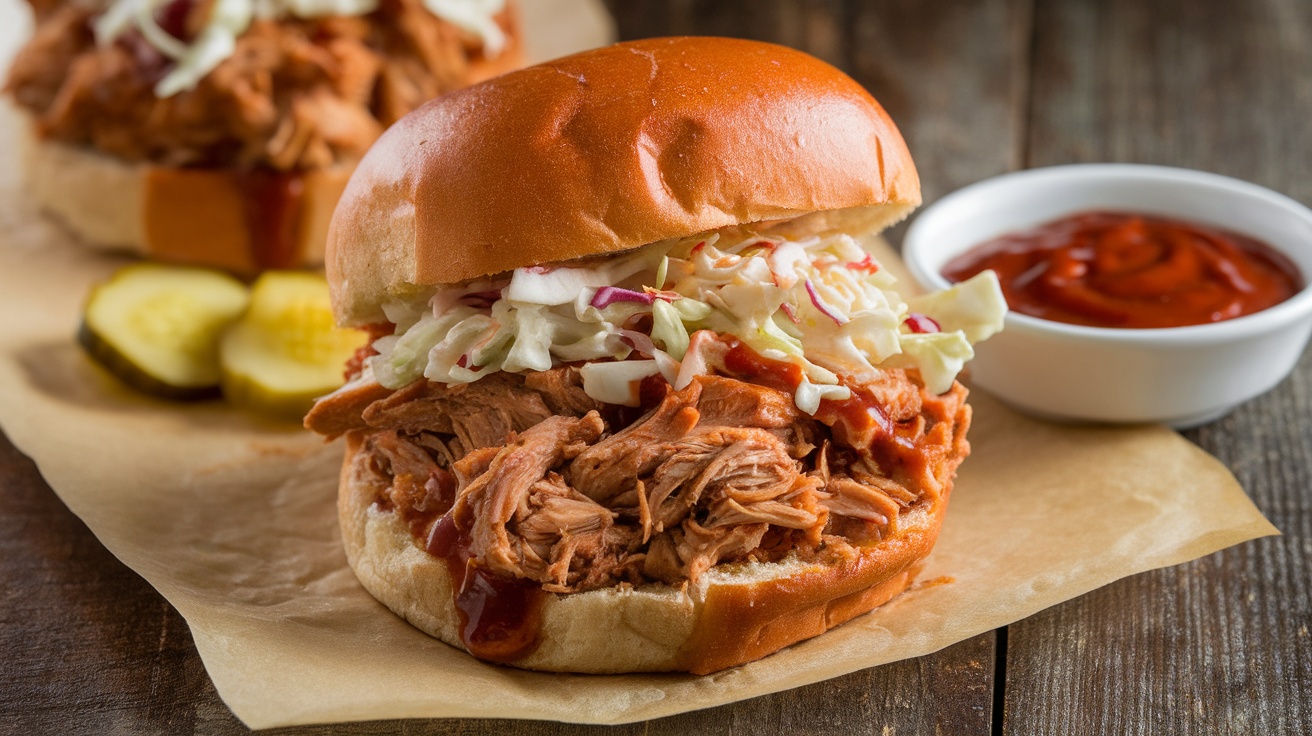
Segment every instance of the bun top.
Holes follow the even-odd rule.
[[[857,82],[818,58],[778,45],[737,39],[680,37],[621,43],[519,70],[437,98],[397,122],[377,142],[356,169],[335,212],[328,234],[326,265],[338,321],[349,326],[384,321],[381,302],[412,297],[432,286],[459,282],[520,267],[615,252],[729,226],[821,213],[807,219],[810,229],[870,233],[902,218],[920,202],[919,181],[903,139],[880,105]]]

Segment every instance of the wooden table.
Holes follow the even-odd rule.
[[[1312,204],[1312,4],[1301,0],[1156,0],[947,2],[922,0],[790,2],[751,0],[635,2],[612,0],[623,38],[673,34],[743,35],[801,47],[843,68],[872,90],[900,125],[919,164],[927,202],[982,178],[1018,168],[1087,161],[1136,161],[1199,168],[1248,179]],[[1185,436],[1225,462],[1284,536],[1248,543],[1196,562],[1127,579],[1028,619],[929,655],[761,699],[609,731],[548,723],[476,721],[393,722],[286,731],[292,733],[552,734],[585,731],[624,733],[1015,734],[1312,733],[1312,354],[1289,381],[1231,415]],[[222,704],[202,667],[184,621],[149,585],[114,559],[50,491],[32,464],[0,436],[0,733],[238,733],[246,730]]]

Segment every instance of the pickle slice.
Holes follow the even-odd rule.
[[[124,267],[90,292],[77,338],[90,356],[128,385],[147,394],[173,400],[196,400],[220,396],[219,338],[225,328],[241,315],[248,303],[248,290],[241,282],[225,274],[203,269],[143,264]]]
[[[327,283],[320,274],[270,271],[260,276],[252,287],[251,303],[246,313],[223,337],[220,352],[223,392],[228,402],[267,414],[298,420],[308,411],[314,399],[339,387],[344,382],[343,366],[353,353],[367,341],[367,334],[359,330],[335,328],[330,305]]]

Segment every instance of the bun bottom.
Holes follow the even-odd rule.
[[[935,543],[947,503],[915,508],[899,517],[898,533],[851,559],[824,564],[791,558],[775,563],[729,563],[712,568],[695,583],[679,587],[660,584],[611,588],[571,594],[543,594],[537,648],[511,665],[528,669],[559,672],[602,673],[681,671],[704,674],[752,661],[787,646],[818,635],[880,605],[907,588]],[[445,561],[419,548],[397,514],[374,503],[388,481],[371,468],[363,448],[363,432],[349,433],[339,492],[339,516],[347,559],[367,592],[420,630],[451,645],[467,650],[460,636],[461,623],[453,601],[452,579]]]
[[[181,169],[124,161],[84,147],[32,139],[26,147],[27,188],[41,207],[65,225],[84,244],[96,250],[133,253],[156,260],[219,268],[241,274],[253,274],[268,269],[322,265],[329,220],[354,165],[343,164],[281,180],[275,175],[259,178],[224,169]],[[293,192],[280,198],[279,188]]]

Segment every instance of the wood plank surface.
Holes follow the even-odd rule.
[[[5,593],[0,619],[0,733],[21,734],[61,733],[190,731],[197,710],[177,704],[193,702],[206,691],[213,702],[218,702],[181,616],[139,576],[117,561],[47,487],[31,462],[0,435],[0,587]]]
[[[1305,354],[1294,375],[1275,390],[1219,421],[1185,435],[1224,462],[1284,536],[1257,540],[1186,565],[1136,576],[1010,626],[1006,651],[1005,734],[1279,734],[1312,733],[1312,390],[1312,354]],[[1312,204],[1312,135],[1312,4],[1291,0],[1232,3],[1112,1],[1092,4],[1074,0],[1039,4],[1035,19],[1035,54],[1026,163],[1033,166],[1090,161],[1132,161],[1198,168],[1248,179]]]
[[[921,172],[927,202],[972,181],[1019,167],[1083,161],[1137,161],[1203,168],[1256,181],[1312,203],[1312,4],[1299,0],[1034,1],[861,0],[609,0],[623,38],[686,33],[741,36],[792,44],[846,69],[879,97],[906,135]],[[1186,435],[1227,464],[1285,536],[1254,542],[1184,566],[1137,576],[939,653],[716,709],[612,729],[511,721],[398,721],[270,731],[276,734],[344,734],[785,733],[789,734],[1312,733],[1312,362],[1310,354],[1290,381],[1221,421]],[[32,465],[0,434],[0,582],[5,591],[0,632],[0,733],[247,733],[214,692],[180,616],[147,584],[113,558],[51,492]]]

